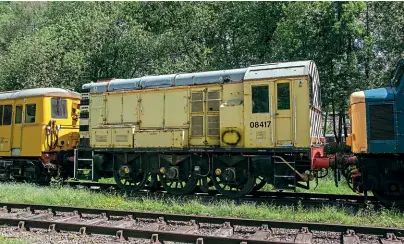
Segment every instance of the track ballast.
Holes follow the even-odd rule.
[[[50,232],[77,232],[81,234],[96,234],[116,236],[117,240],[126,240],[133,238],[150,240],[150,243],[160,243],[164,241],[172,241],[184,243],[222,243],[226,244],[275,243],[328,243],[360,243],[362,239],[366,244],[370,240],[379,241],[383,243],[403,243],[400,239],[404,233],[404,229],[317,223],[250,219],[202,216],[148,212],[130,211],[62,206],[16,203],[0,203],[3,209],[0,219],[0,224],[17,227],[21,231],[27,231],[33,229],[44,229]]]

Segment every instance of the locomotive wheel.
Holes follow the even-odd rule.
[[[267,183],[264,179],[264,177],[260,176],[259,175],[256,179],[256,183],[252,191],[250,192],[256,192],[263,188]]]
[[[202,177],[200,178],[199,178],[197,182],[197,186],[201,192],[203,192],[208,193],[210,189],[208,188],[213,187],[213,183],[212,182],[211,177]],[[204,182],[204,181],[206,181],[205,185]]]
[[[113,174],[114,175],[114,179],[119,188],[125,191],[134,192],[138,191],[144,187],[148,181],[149,177],[149,173],[144,171],[142,172],[138,170],[137,171],[132,169],[129,165],[122,165],[120,168],[115,170]]]
[[[232,183],[228,182],[220,177],[213,176],[212,179],[214,185],[217,191],[224,196],[230,198],[238,198],[248,194],[252,191],[255,185],[255,177],[249,177],[235,183]]]
[[[167,167],[167,172],[164,174],[160,174],[159,176],[161,184],[165,190],[169,193],[176,195],[185,195],[190,193],[193,192],[196,187],[197,183],[197,179],[193,174],[193,173],[185,169],[187,168],[177,167]],[[170,177],[171,175],[169,174],[178,174],[178,177]]]
[[[403,195],[397,196],[387,195],[383,192],[381,191],[377,191],[373,190],[372,192],[375,197],[386,206],[390,207],[394,206],[395,207],[404,207],[404,197]]]
[[[218,192],[224,196],[230,198],[238,198],[248,194],[253,190],[256,183],[256,177],[252,176],[248,173],[248,167],[247,165],[243,165],[242,163],[230,167],[223,165],[215,169],[211,178],[213,184]],[[247,167],[243,167],[243,166],[247,166]]]

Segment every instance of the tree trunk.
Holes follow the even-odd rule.
[[[342,112],[342,117],[344,128],[344,137],[345,139],[348,135],[348,133],[346,121],[346,117],[345,112]]]
[[[333,130],[334,134],[337,144],[341,143],[340,142],[337,132],[336,124],[335,111],[335,102],[333,98],[332,101],[332,112],[333,126]]]
[[[327,104],[326,109],[325,118],[324,122],[323,133],[323,137],[325,137],[327,129],[327,123],[329,111],[329,107]]]
[[[340,111],[338,115],[339,115],[338,122],[338,133],[339,143],[340,145],[343,141],[342,140],[342,112]]]
[[[369,80],[370,74],[370,59],[369,61],[370,55],[370,51],[369,53],[370,48],[368,47],[366,47],[366,51],[365,66],[365,73],[367,81]],[[366,37],[368,37],[370,36],[369,17],[369,2],[366,7],[366,16],[365,14],[366,22]],[[366,45],[368,45],[368,43],[363,44]]]

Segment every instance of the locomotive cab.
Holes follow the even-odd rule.
[[[79,121],[77,115],[80,98],[79,94],[68,90],[57,88],[37,88],[1,93],[0,96],[0,155],[1,159],[4,163],[0,169],[3,178],[20,178],[25,180],[42,181],[49,182],[51,174],[56,173],[65,160],[63,158],[77,146],[79,138]]]
[[[380,154],[387,153],[404,153],[404,115],[400,114],[404,107],[404,96],[403,92],[404,86],[404,58],[398,64],[390,87],[367,90],[353,93],[350,98],[350,109],[352,125],[352,134],[348,140],[353,152],[358,153]]]
[[[398,63],[389,87],[367,90],[353,93],[350,98],[350,112],[352,129],[352,133],[346,142],[350,145],[355,156],[350,158],[346,165],[351,168],[350,175],[353,179],[355,191],[371,191],[378,197],[387,204],[394,202],[400,205],[404,205],[404,182],[401,177],[404,173],[404,98],[404,59],[401,59]]]

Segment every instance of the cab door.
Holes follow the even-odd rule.
[[[244,83],[244,112],[245,142],[245,146],[249,148],[266,148],[273,147],[273,141],[274,137],[272,128],[273,128],[271,115],[272,111],[272,104],[271,87],[268,81],[260,82]]]
[[[21,152],[22,148],[22,135],[23,109],[23,105],[18,103],[16,103],[14,107],[15,108],[14,115],[14,122],[12,130],[12,149],[11,154],[14,156],[19,156]]]
[[[12,120],[12,105],[10,101],[10,104],[8,104],[0,105],[0,152],[7,152],[8,155],[10,153],[11,141]]]
[[[293,135],[294,131],[292,117],[292,109],[293,102],[291,98],[292,90],[291,82],[288,80],[280,80],[274,82],[275,98],[275,105],[274,124],[275,130],[276,146],[293,146]]]

